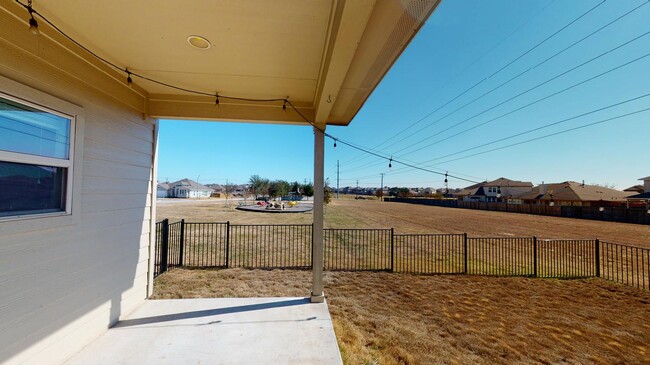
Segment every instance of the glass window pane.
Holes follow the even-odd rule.
[[[66,168],[4,162],[0,161],[0,216],[45,213],[65,210]]]
[[[63,159],[69,159],[70,132],[71,120],[66,118],[8,100],[0,97],[0,150]]]

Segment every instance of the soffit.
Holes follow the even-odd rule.
[[[134,72],[183,88],[248,98],[290,98],[310,120],[314,120],[320,125],[330,124],[347,125],[421,26],[438,4],[439,0],[294,0],[269,1],[265,0],[200,0],[196,1],[162,0],[155,1],[95,0],[86,3],[76,0],[36,1],[33,6],[72,37],[107,59]],[[296,113],[282,112],[281,105],[263,105],[222,100],[220,108],[214,108],[214,98],[192,95],[134,77],[134,82],[145,91],[153,116],[186,119],[302,123]],[[211,42],[212,48],[203,51],[192,47],[185,41],[189,35],[201,35]]]

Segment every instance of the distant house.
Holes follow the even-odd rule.
[[[169,196],[170,185],[167,181],[166,183],[158,183],[157,186],[157,198],[168,198]]]
[[[211,197],[214,197],[219,198],[223,196],[225,189],[222,185],[218,184],[214,183],[216,184],[207,184],[206,186],[212,189]]]
[[[596,185],[587,185],[571,181],[567,181],[560,183],[542,184],[532,189],[532,191],[518,195],[513,197],[511,202],[518,203],[541,205],[583,206],[618,206],[626,204],[626,198],[633,194],[617,190]]]
[[[644,178],[638,179],[644,181],[644,185],[637,185],[634,187],[639,187],[641,188],[632,190],[639,193],[637,194],[631,195],[627,197],[628,206],[641,206],[645,205],[646,208],[650,210],[650,176]],[[624,191],[630,191],[628,188]]]
[[[514,196],[532,191],[533,185],[531,182],[517,181],[502,177],[492,181],[488,181],[472,185],[452,194],[454,196],[460,200],[465,201],[496,202],[504,201]]]
[[[176,198],[206,198],[210,197],[213,190],[206,186],[200,184],[192,180],[188,179],[184,179],[171,183],[170,184],[169,193],[169,197]]]
[[[623,190],[624,192],[628,192],[641,194],[645,192],[644,186],[642,185],[635,185]]]

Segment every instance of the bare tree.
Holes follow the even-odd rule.
[[[224,188],[224,194],[226,198],[226,207],[230,208],[230,204],[229,200],[232,196],[232,195],[236,188],[236,186],[237,185],[226,182],[227,183],[223,186]]]

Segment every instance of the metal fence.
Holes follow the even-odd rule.
[[[312,246],[312,225],[230,225],[229,261],[227,266],[232,267],[261,268],[306,268],[311,267]]]
[[[393,229],[324,229],[324,270],[342,270],[371,271],[392,270],[393,234]]]
[[[650,249],[593,240],[543,240],[536,237],[469,237],[465,234],[396,234],[392,229],[324,229],[324,270],[385,271],[420,274],[462,274],[504,276],[523,276],[553,278],[569,278],[600,277],[639,288],[650,289]],[[183,220],[174,223],[164,220],[156,224],[156,250],[154,270],[155,276],[175,267],[194,267],[297,268],[310,268],[312,264],[313,225],[236,225],[228,223],[188,223]]]

